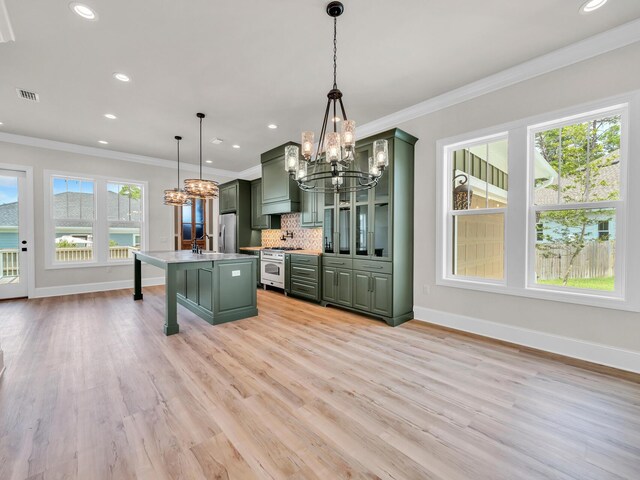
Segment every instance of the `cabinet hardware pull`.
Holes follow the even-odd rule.
[[[378,269],[382,269],[385,267],[380,266],[370,265],[363,265],[364,268]]]

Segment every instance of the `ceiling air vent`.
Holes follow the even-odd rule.
[[[16,89],[18,96],[23,99],[30,101],[39,102],[39,94],[37,93],[22,89]]]

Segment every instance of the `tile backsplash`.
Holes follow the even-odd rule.
[[[262,230],[262,247],[277,247],[281,246],[299,248],[311,250],[322,250],[322,228],[301,228],[301,213],[293,213],[289,214],[283,214],[281,217],[281,230]],[[293,238],[286,238],[286,241],[281,240],[281,237],[286,231],[293,232]]]

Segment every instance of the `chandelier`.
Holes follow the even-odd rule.
[[[199,179],[185,179],[184,184],[184,190],[189,197],[195,199],[209,199],[218,197],[218,183],[211,180],[206,180],[202,178],[202,122],[206,115],[202,113],[198,113],[195,115],[199,118],[200,124],[200,145],[199,158],[200,174]]]
[[[174,137],[177,142],[177,148],[178,180],[176,188],[164,191],[164,205],[177,206],[190,205],[191,201],[187,194],[179,187],[180,183],[180,140],[182,140],[182,136],[176,136]]]
[[[313,157],[314,139],[314,132],[306,131],[302,133],[302,156],[300,156],[300,147],[293,145],[285,146],[285,169],[302,190],[317,192],[349,192],[369,189],[375,186],[388,165],[388,140],[375,140],[373,147],[373,155],[368,160],[368,169],[361,171],[355,161],[355,121],[348,120],[342,99],[343,95],[337,86],[337,19],[344,11],[344,5],[338,1],[332,1],[327,5],[326,12],[334,21],[333,54],[333,87],[327,95],[328,99],[315,155]],[[342,131],[338,132],[337,126],[340,119],[338,112],[342,114]]]

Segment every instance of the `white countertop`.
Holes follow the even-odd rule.
[[[240,254],[229,254],[204,251],[200,254],[195,254],[188,250],[182,250],[178,251],[148,251],[136,252],[136,254],[154,259],[163,263],[181,263],[204,262],[218,261],[239,259],[256,258],[252,255]]]

